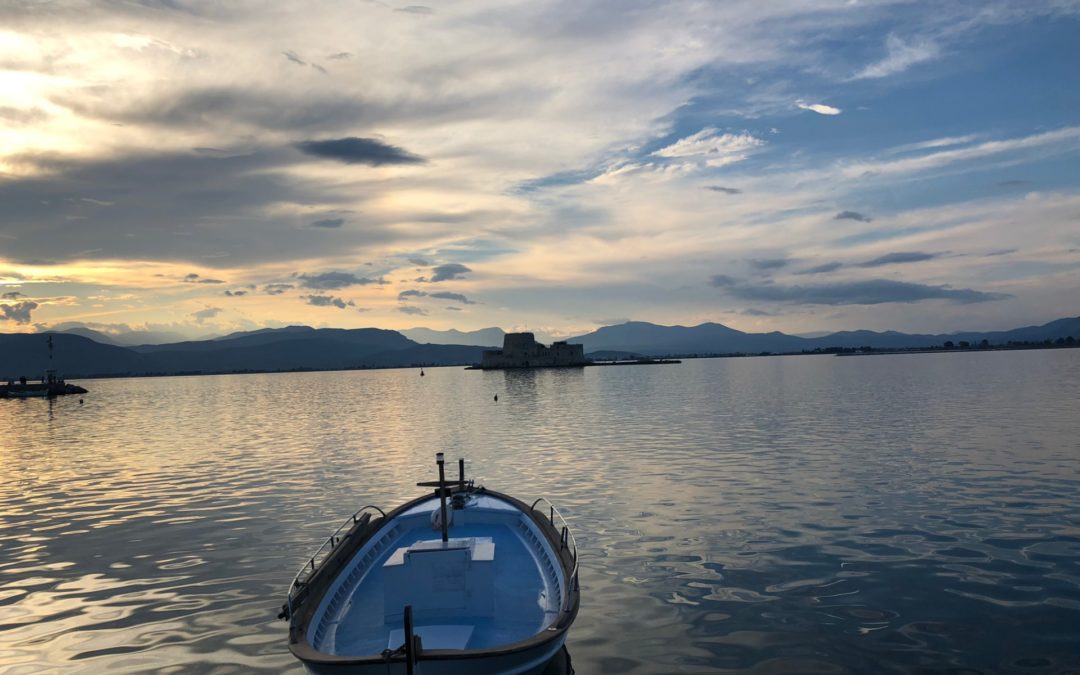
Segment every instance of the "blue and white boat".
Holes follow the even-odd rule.
[[[358,673],[376,675],[463,675],[481,673],[533,674],[572,671],[563,644],[580,607],[576,542],[564,519],[545,498],[529,504],[464,480],[464,460],[460,460],[458,481],[445,481],[443,455],[438,452],[439,480],[417,484],[435,490],[389,512],[367,505],[352,515],[320,548],[293,580],[281,615],[289,620],[289,648],[310,673]]]

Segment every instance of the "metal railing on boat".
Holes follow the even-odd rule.
[[[566,520],[547,497],[540,497],[533,502],[530,508],[535,511],[538,504],[544,501],[549,507],[549,521],[553,527],[558,528],[560,535],[560,544],[562,548],[570,551],[573,562],[572,570],[567,580],[567,590],[578,590],[578,569],[579,565],[576,539]],[[570,592],[563,593],[562,604],[562,610],[569,609],[570,599]]]
[[[299,595],[324,562],[345,539],[348,531],[363,520],[366,516],[370,519],[371,515],[376,512],[385,518],[387,514],[380,508],[373,505],[365,505],[355,512],[338,527],[322,544],[297,573],[289,587],[287,602],[283,610],[283,618],[290,619],[292,615],[294,599]],[[341,534],[344,529],[345,535]]]

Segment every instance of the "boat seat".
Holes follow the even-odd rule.
[[[402,621],[404,605],[412,605],[417,624],[425,623],[436,624],[447,618],[478,617],[491,616],[494,610],[494,569],[495,545],[490,537],[468,537],[451,539],[445,543],[439,539],[418,541],[409,546],[396,549],[383,564],[384,582],[384,615],[386,623],[393,624]]]
[[[433,649],[466,649],[474,630],[473,625],[427,625],[427,626],[414,626],[414,634],[419,635],[422,641],[422,648],[426,650]],[[395,650],[404,644],[404,629],[392,629],[389,634],[387,649]]]

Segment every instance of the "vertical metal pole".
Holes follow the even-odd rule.
[[[465,482],[465,458],[459,458],[458,466],[459,468],[459,490],[464,490]]]
[[[404,609],[404,628],[406,671],[406,675],[414,675],[416,656],[414,649],[413,624],[412,609],[411,605],[406,605]]]
[[[444,454],[440,452],[435,455],[439,470],[439,488],[440,504],[441,526],[442,542],[448,542],[448,526],[447,517],[445,476],[444,465]]]

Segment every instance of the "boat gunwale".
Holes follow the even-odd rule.
[[[352,560],[355,553],[399,516],[421,503],[432,499],[433,494],[424,494],[401,505],[381,517],[359,522],[348,531],[339,544],[305,583],[305,591],[290,616],[289,651],[302,662],[330,666],[370,665],[405,661],[403,655],[386,656],[382,653],[367,655],[337,655],[319,651],[309,642],[308,635],[312,621],[339,572]],[[481,487],[474,492],[504,500],[531,519],[545,537],[562,569],[568,602],[561,603],[556,621],[526,639],[498,646],[474,649],[422,649],[417,661],[482,659],[519,653],[545,645],[564,636],[576,617],[580,603],[577,556],[565,543],[560,533],[544,514],[511,496]]]

